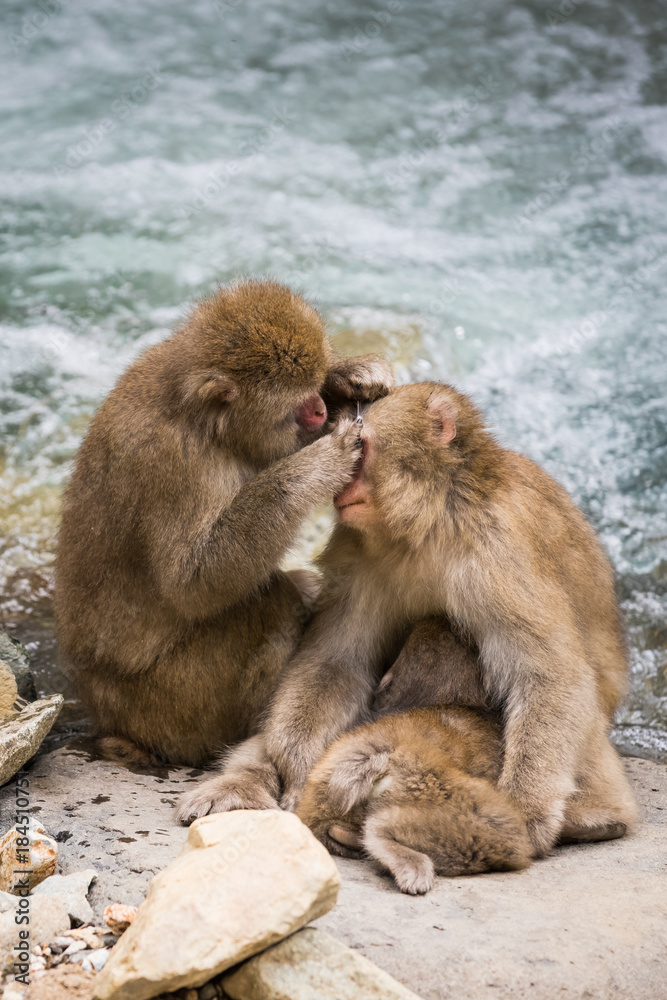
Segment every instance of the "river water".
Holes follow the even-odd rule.
[[[0,621],[30,644],[43,691],[63,686],[55,661],[50,612],[54,541],[60,492],[90,415],[133,354],[167,334],[191,300],[240,274],[269,275],[296,285],[322,308],[343,350],[383,349],[395,360],[400,379],[448,378],[475,396],[501,441],[540,462],[567,487],[594,524],[615,564],[631,643],[633,688],[616,736],[627,750],[667,759],[667,421],[665,410],[667,343],[663,296],[667,267],[667,12],[662,2],[607,0],[456,3],[449,0],[301,3],[296,0],[142,0],[132,5],[115,0],[4,2],[0,43],[5,106],[0,133]],[[299,558],[317,546],[326,514],[306,533]]]

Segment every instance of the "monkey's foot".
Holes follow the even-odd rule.
[[[353,859],[360,859],[363,848],[360,830],[344,827],[338,824],[332,824],[324,818],[323,821],[311,827],[311,831],[318,840],[325,846],[329,853],[335,856]]]
[[[243,809],[279,809],[278,803],[270,794],[261,782],[257,781],[240,780],[236,777],[222,775],[205,781],[191,792],[182,796],[176,808],[176,820],[186,825],[203,816],[214,813]]]
[[[285,791],[282,796],[280,802],[280,808],[285,811],[291,812],[295,812],[301,798],[303,790],[302,786],[293,786]]]
[[[363,846],[363,844],[360,831],[337,824],[333,824],[328,831],[330,837],[339,843],[353,849],[360,850]]]
[[[412,857],[403,857],[395,860],[390,870],[400,890],[405,893],[413,895],[425,894],[432,888],[435,880],[435,874],[433,862],[429,857],[418,852],[411,852]]]
[[[123,737],[107,737],[97,737],[96,742],[97,748],[104,759],[130,767],[134,766],[147,769],[166,766],[167,759],[141,747],[130,740]]]

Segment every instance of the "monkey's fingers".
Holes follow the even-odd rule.
[[[387,670],[381,679],[376,690],[376,695],[384,691],[389,688],[393,681],[394,674],[391,668]]]
[[[202,782],[197,788],[181,797],[176,808],[176,820],[187,825],[196,819],[211,813],[223,812],[244,809],[261,810],[278,808],[278,804],[261,782],[240,781],[231,776],[221,775]]]
[[[392,368],[388,361],[378,355],[369,355],[359,358],[347,359],[344,365],[337,371],[330,373],[330,384],[332,392],[349,399],[364,402],[371,402],[388,394],[395,384]]]

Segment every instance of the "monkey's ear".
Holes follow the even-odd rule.
[[[228,376],[217,371],[199,371],[188,378],[185,387],[185,395],[186,401],[193,400],[199,403],[229,403],[239,396],[239,386]]]
[[[440,444],[444,446],[450,443],[456,436],[457,431],[455,411],[449,399],[441,397],[435,397],[430,400],[428,404],[428,411],[434,421],[436,436]]]

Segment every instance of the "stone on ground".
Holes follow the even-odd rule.
[[[118,903],[114,903],[106,907],[104,911],[103,918],[104,922],[114,934],[121,935],[129,926],[133,922],[138,908]]]
[[[34,817],[29,820],[25,834],[20,832],[16,827],[10,828],[0,841],[0,889],[4,892],[15,892],[20,888],[24,888],[26,879],[30,890],[55,872],[58,858],[58,843],[48,835],[41,824]],[[28,849],[18,845],[27,837],[29,841]]]
[[[186,844],[177,859],[156,877],[132,924],[118,942],[94,987],[98,1000],[142,1000],[183,987],[198,987],[226,969],[273,944],[327,912],[335,903],[340,883],[336,865],[324,848],[294,814],[272,811],[240,811],[204,817],[191,825]]]
[[[70,917],[75,925],[91,923],[93,919],[93,911],[87,898],[88,890],[91,884],[97,877],[97,872],[91,868],[65,876],[57,874],[52,875],[35,888],[33,895],[41,894],[54,896],[60,899],[65,906]]]
[[[0,914],[0,966],[14,963],[16,952],[14,946],[20,943],[19,932],[28,926],[30,934],[29,940],[31,949],[36,945],[45,946],[68,930],[70,926],[69,916],[62,902],[54,897],[30,897],[29,925],[17,925],[15,921],[15,911],[8,910]]]
[[[64,703],[63,695],[55,694],[31,703],[15,716],[0,725],[0,785],[6,783],[31,758],[36,754],[44,739],[52,727]]]
[[[91,1000],[95,978],[94,973],[83,969],[80,964],[70,965],[64,964],[50,970],[42,977],[32,980],[29,988],[21,1000]]]
[[[18,694],[18,690],[15,676],[9,665],[4,661],[0,659],[0,720],[4,721],[14,715],[14,707]]]
[[[23,645],[9,636],[6,632],[0,630],[0,660],[7,664],[14,674],[18,690],[18,695],[27,701],[34,701],[37,697],[34,676],[30,668],[28,653]]]
[[[329,935],[314,928],[306,928],[244,963],[240,968],[223,979],[224,991],[234,1000],[417,1000],[416,995],[360,954]]]

